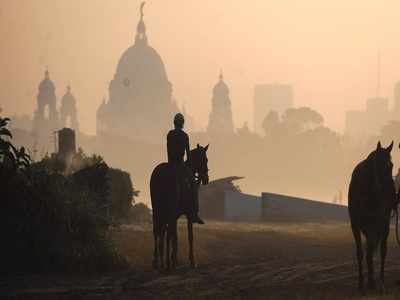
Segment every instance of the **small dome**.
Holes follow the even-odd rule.
[[[229,89],[225,82],[223,81],[223,77],[221,73],[219,77],[219,82],[214,86],[213,91],[214,94],[229,94]]]
[[[62,98],[61,102],[63,106],[67,105],[68,106],[72,105],[73,106],[75,105],[76,101],[75,97],[72,95],[71,91],[71,87],[69,86],[67,86],[67,90],[65,95]]]
[[[54,83],[50,80],[49,76],[49,72],[47,69],[45,72],[45,78],[40,82],[39,87],[39,91],[42,92],[48,91],[49,92],[54,92],[55,88],[55,87]]]

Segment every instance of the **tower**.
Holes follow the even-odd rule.
[[[209,121],[207,130],[209,134],[222,135],[232,135],[234,132],[233,119],[232,114],[231,103],[229,95],[229,89],[223,79],[222,71],[219,76],[219,80],[217,84],[213,87],[212,106],[211,111],[209,117]]]
[[[55,87],[54,83],[50,79],[50,75],[48,69],[45,72],[45,77],[40,83],[38,88],[37,103],[37,107],[34,113],[33,128],[33,132],[35,136],[39,139],[43,139],[48,140],[55,130],[59,130],[59,116],[56,107],[56,102]]]
[[[61,104],[60,112],[61,122],[61,126],[64,127],[71,128],[77,131],[79,130],[79,126],[77,118],[76,100],[74,96],[73,96],[71,92],[71,88],[68,84],[66,91],[66,94],[62,97]]]

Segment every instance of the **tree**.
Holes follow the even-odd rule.
[[[4,167],[9,167],[14,171],[21,168],[26,168],[30,165],[31,159],[29,155],[26,152],[24,147],[18,148],[13,145],[8,139],[12,139],[12,135],[7,126],[10,119],[8,118],[0,118],[0,162],[2,162]]]
[[[262,126],[264,130],[265,135],[267,136],[271,136],[279,130],[281,126],[278,113],[276,111],[272,110],[266,116],[263,121]]]
[[[312,129],[322,125],[324,120],[321,114],[314,110],[308,107],[302,107],[298,108],[290,108],[285,111],[282,116],[282,122],[287,128],[290,133],[298,133],[303,132],[306,130]]]

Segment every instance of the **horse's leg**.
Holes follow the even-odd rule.
[[[352,225],[352,230],[355,241],[356,246],[356,250],[358,266],[358,278],[359,282],[358,285],[360,290],[364,290],[364,284],[363,265],[363,251],[362,246],[361,233],[359,229]]]
[[[177,233],[177,221],[175,221],[171,227],[172,239],[172,267],[174,270],[177,264],[177,252],[178,248]]]
[[[373,289],[375,289],[374,267],[373,263],[374,251],[376,247],[376,241],[375,236],[372,237],[367,235],[367,246],[366,244],[367,251],[366,258],[367,262],[368,274],[368,288]]]
[[[169,270],[171,266],[170,259],[170,250],[171,240],[172,236],[171,229],[172,228],[171,223],[169,223],[167,229],[167,236],[166,253],[166,265],[168,270]]]
[[[389,233],[389,228],[390,224],[389,223],[386,227],[385,225],[384,234],[381,241],[381,245],[380,251],[381,257],[380,276],[380,281],[382,292],[384,291],[384,283],[385,261],[387,253],[387,240]]]
[[[154,269],[158,269],[158,254],[159,256],[158,247],[158,226],[156,221],[153,215],[153,230],[154,244],[153,261],[153,267]]]
[[[380,251],[381,253],[381,258],[380,275],[380,281],[382,292],[384,289],[384,278],[385,266],[385,262],[387,251],[387,239],[381,241],[381,247]]]
[[[163,269],[164,269],[164,246],[165,232],[166,226],[164,223],[161,227],[160,225],[159,243],[159,248],[160,264],[160,268]]]
[[[189,260],[192,268],[195,268],[196,266],[194,258],[193,247],[193,222],[188,219],[187,223],[188,227],[188,231],[189,249]]]

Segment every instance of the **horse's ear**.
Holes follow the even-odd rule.
[[[198,150],[200,147],[200,145],[198,143],[197,146]]]
[[[377,150],[381,150],[382,149],[380,141],[378,141],[377,148]]]
[[[389,152],[391,152],[393,147],[394,142],[392,140],[391,144],[385,149]]]
[[[209,147],[209,143],[204,149],[206,150],[204,151],[207,151]]]

